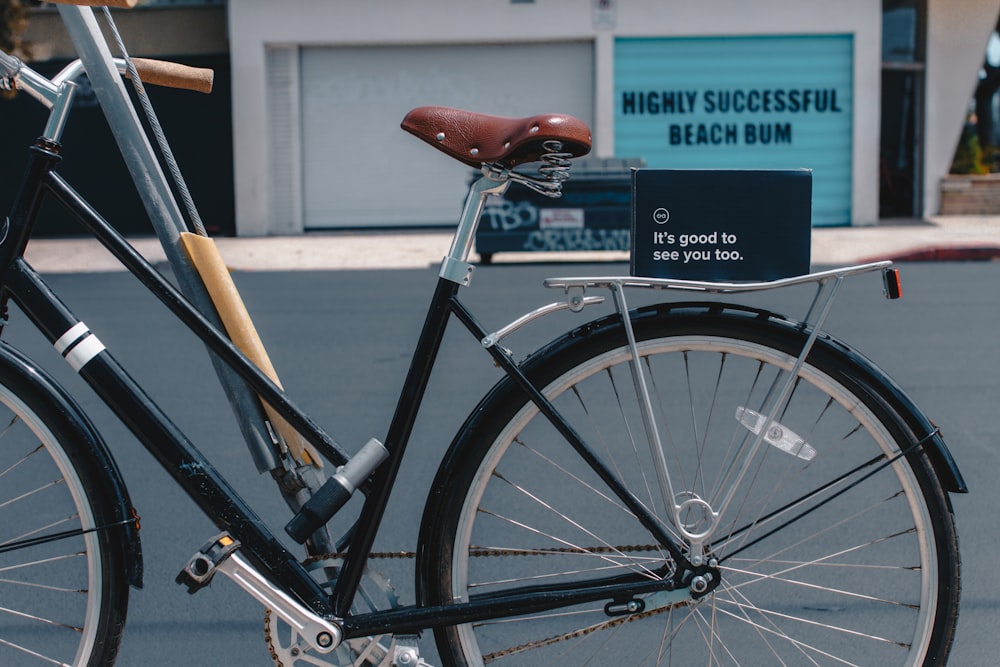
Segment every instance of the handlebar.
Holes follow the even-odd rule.
[[[85,71],[80,59],[72,62],[50,80],[25,65],[17,58],[0,50],[0,90],[23,90],[50,110],[49,119],[43,136],[57,141],[65,125],[76,88],[71,82]],[[211,92],[214,80],[214,72],[210,69],[190,67],[170,62],[139,58],[132,60],[133,70],[142,80],[151,84],[192,90],[204,93]],[[129,77],[127,61],[115,58],[112,65],[120,72]]]
[[[145,83],[206,93],[212,92],[214,81],[214,70],[207,68],[197,68],[171,62],[144,58],[132,58],[140,79]],[[0,79],[16,79],[27,91],[40,99],[48,106],[58,93],[57,88],[64,82],[70,80],[83,73],[82,64],[78,59],[65,68],[50,81],[25,66],[19,59],[0,50]],[[120,72],[127,75],[125,60],[115,58],[115,63]]]
[[[165,61],[142,58],[131,58],[143,83],[190,90],[207,94],[212,91],[214,80],[214,70],[206,68],[198,68]]]

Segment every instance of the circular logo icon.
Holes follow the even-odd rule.
[[[653,212],[653,220],[658,224],[665,224],[669,219],[670,215],[668,210],[662,207],[657,209]]]

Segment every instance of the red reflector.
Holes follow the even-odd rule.
[[[887,299],[897,299],[901,298],[902,294],[901,284],[899,270],[894,267],[889,267],[884,270],[883,275],[885,295]]]

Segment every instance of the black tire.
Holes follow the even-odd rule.
[[[959,562],[951,505],[926,455],[918,448],[888,464],[884,462],[917,442],[903,418],[877,392],[871,366],[821,337],[793,384],[787,405],[774,418],[782,430],[762,442],[706,544],[706,557],[717,559],[723,581],[713,592],[696,602],[662,603],[633,616],[606,616],[603,602],[547,614],[439,629],[435,635],[444,665],[707,665],[943,664],[951,647],[958,610]],[[565,583],[630,571],[653,572],[670,565],[669,557],[508,379],[488,395],[459,432],[438,474],[421,530],[420,590],[427,604],[444,604],[523,585]],[[771,406],[780,368],[786,378],[807,336],[801,329],[758,313],[705,307],[693,312],[659,306],[638,312],[633,321],[677,504],[687,503],[690,533],[704,527],[737,473],[732,462],[754,444]],[[639,414],[624,329],[613,317],[566,334],[522,364],[527,374],[642,503],[671,526]],[[810,498],[808,494],[833,483],[833,488]]]
[[[109,493],[106,470],[99,467],[66,413],[58,410],[50,395],[15,372],[0,374],[0,664],[21,666],[59,664],[100,666],[114,664],[124,626],[129,595],[124,546],[128,541],[118,506]],[[25,546],[25,541],[65,532],[66,538]]]

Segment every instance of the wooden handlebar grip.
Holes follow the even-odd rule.
[[[82,6],[104,6],[130,9],[136,6],[138,0],[48,0],[57,4],[62,4]]]
[[[211,93],[214,82],[214,70],[206,68],[197,68],[170,62],[141,58],[131,58],[142,81],[150,84],[191,90],[204,93]]]

